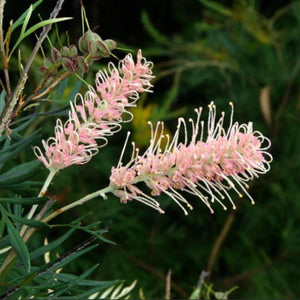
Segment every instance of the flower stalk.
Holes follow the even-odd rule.
[[[53,179],[56,174],[56,172],[52,170],[51,170],[48,175],[38,195],[38,197],[42,197],[46,194],[47,190]],[[32,219],[38,207],[38,204],[34,204],[28,214],[26,218],[28,219]],[[20,236],[22,237],[27,229],[28,227],[27,225],[23,225],[20,232]]]
[[[188,138],[186,121],[179,117],[177,129],[172,140],[163,132],[164,124],[159,122],[155,129],[150,122],[152,134],[148,148],[142,156],[134,144],[131,159],[127,164],[123,165],[121,157],[117,166],[112,168],[110,179],[110,184],[113,189],[113,194],[120,198],[121,202],[125,203],[132,200],[137,200],[163,213],[159,202],[154,198],[164,193],[174,200],[182,209],[187,216],[188,212],[184,205],[189,209],[194,209],[184,196],[184,194],[190,194],[200,198],[213,214],[214,211],[210,204],[217,201],[226,211],[227,207],[223,202],[227,197],[233,209],[237,208],[228,191],[233,190],[242,198],[244,193],[254,205],[254,200],[247,191],[249,187],[248,182],[269,170],[272,157],[266,150],[270,147],[270,141],[259,132],[253,130],[251,122],[239,125],[237,122],[233,122],[233,104],[229,103],[232,108],[229,126],[227,130],[223,126],[226,113],[222,112],[218,121],[216,115],[216,108],[213,102],[209,105],[209,113],[207,125],[207,134],[204,133],[205,125],[201,119],[202,107],[195,110],[197,116],[196,120],[189,119],[192,129],[192,137]],[[143,192],[138,186],[142,181],[151,191],[151,196]],[[183,141],[179,140],[182,131]]]
[[[51,220],[64,212],[69,210],[77,206],[82,205],[87,202],[95,198],[102,197],[105,201],[107,198],[106,194],[110,192],[112,192],[112,188],[109,186],[107,187],[87,195],[84,197],[69,204],[58,209],[49,215],[42,219],[43,222],[48,222]]]
[[[51,137],[46,141],[42,140],[44,151],[38,147],[34,147],[34,151],[39,160],[45,165],[45,167],[56,172],[69,166],[75,164],[81,165],[87,163],[94,155],[98,153],[98,149],[107,144],[107,136],[110,136],[121,129],[121,123],[131,121],[133,116],[127,109],[131,107],[135,107],[140,93],[151,91],[152,68],[153,64],[145,59],[139,50],[137,57],[137,62],[134,61],[130,53],[123,60],[119,62],[118,67],[111,63],[108,66],[108,71],[99,71],[96,76],[96,88],[90,87],[83,97],[80,93],[76,97],[70,104],[69,118],[64,124],[58,118],[55,128],[55,137]],[[130,115],[126,120],[123,115]]]

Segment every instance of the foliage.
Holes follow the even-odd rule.
[[[1,31],[0,44],[1,57],[4,80],[1,79],[1,127],[0,138],[1,148],[0,166],[1,170],[0,181],[1,194],[0,203],[1,219],[0,223],[1,245],[1,299],[30,298],[38,298],[53,297],[62,299],[67,298],[87,297],[95,293],[99,293],[120,282],[119,280],[110,281],[90,280],[86,278],[98,268],[98,264],[86,269],[79,275],[72,275],[61,271],[68,265],[99,246],[99,242],[112,243],[103,236],[108,231],[109,225],[102,228],[100,222],[95,222],[88,225],[82,225],[82,220],[88,216],[83,215],[68,224],[58,225],[49,225],[41,219],[45,211],[53,206],[53,199],[45,195],[45,191],[38,194],[38,190],[45,185],[41,176],[41,163],[32,156],[32,146],[41,140],[41,129],[37,129],[42,118],[53,115],[65,114],[65,106],[80,89],[81,83],[75,76],[75,84],[68,85],[68,77],[77,70],[73,68],[70,72],[71,63],[79,63],[75,67],[86,73],[87,66],[109,54],[114,47],[113,41],[103,42],[99,36],[89,30],[83,34],[81,41],[82,56],[77,57],[76,46],[62,47],[61,54],[52,46],[52,56],[56,53],[54,64],[43,70],[43,76],[37,76],[37,82],[27,83],[28,75],[31,65],[39,64],[37,53],[42,43],[47,36],[52,24],[67,20],[71,18],[56,18],[63,2],[58,0],[49,19],[31,25],[33,12],[42,4],[43,0],[39,0],[29,7],[15,22],[11,21],[7,29],[2,33],[5,0],[0,2]],[[16,51],[26,38],[37,31],[43,29],[25,65],[19,49],[18,60],[14,56]],[[33,241],[27,242],[32,233],[36,231],[41,235],[48,235],[50,229],[56,227],[70,227],[66,232],[65,228],[59,237],[52,239],[50,243],[36,248],[32,244],[37,245],[43,241],[38,237]],[[85,232],[85,239],[78,239],[67,252],[61,247],[63,243],[79,231]],[[39,205],[45,208],[39,212],[40,216],[32,220],[32,214]],[[16,63],[20,74],[11,72]],[[93,34],[92,40],[85,41],[88,34]],[[11,80],[11,76],[15,77],[19,76],[19,80]],[[85,42],[93,48],[87,47],[83,49]],[[47,96],[51,97],[49,106]],[[55,104],[60,98],[60,105]],[[69,54],[68,49],[74,51]],[[63,101],[63,94],[67,99]],[[45,112],[45,105],[49,108]],[[96,45],[101,44],[101,49]],[[21,48],[26,52],[27,48]]]

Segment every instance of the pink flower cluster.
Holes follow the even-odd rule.
[[[44,152],[38,147],[34,147],[34,151],[39,160],[50,170],[55,171],[65,168],[73,164],[85,164],[97,153],[99,148],[104,146],[107,142],[106,137],[111,135],[122,128],[120,123],[132,120],[132,115],[126,108],[135,107],[140,93],[145,92],[150,92],[151,87],[152,71],[153,64],[144,58],[139,50],[136,63],[129,53],[124,59],[120,61],[117,68],[113,63],[109,63],[108,67],[108,71],[99,71],[96,76],[96,89],[89,87],[89,91],[83,96],[79,93],[74,101],[70,103],[71,107],[69,114],[69,118],[65,124],[58,118],[55,128],[55,137],[51,137],[46,141],[42,141]],[[124,113],[130,116],[127,120],[123,119]],[[99,146],[97,139],[102,141]]]
[[[149,147],[143,155],[139,155],[139,150],[133,145],[133,153],[129,163],[123,166],[121,157],[117,167],[112,169],[110,180],[110,185],[115,195],[120,198],[123,203],[134,199],[152,207],[163,213],[159,203],[153,197],[164,193],[173,199],[183,210],[186,215],[188,211],[183,207],[183,202],[189,209],[193,208],[182,194],[184,192],[197,196],[206,204],[212,213],[211,203],[215,201],[219,202],[223,208],[227,209],[223,202],[226,196],[229,199],[234,209],[236,208],[228,191],[233,188],[241,198],[243,193],[247,195],[253,204],[255,203],[247,191],[247,182],[269,170],[272,157],[266,150],[270,147],[270,141],[259,132],[252,129],[252,123],[239,125],[237,122],[233,124],[233,106],[231,102],[232,110],[229,127],[226,132],[223,126],[225,113],[216,122],[216,107],[212,102],[209,106],[209,115],[207,129],[207,137],[204,142],[204,122],[200,120],[202,108],[195,110],[197,114],[197,121],[190,120],[192,127],[192,137],[188,143],[186,122],[183,118],[179,118],[177,130],[171,142],[169,136],[163,134],[163,123],[158,123],[155,130],[152,126],[152,136]],[[151,196],[147,195],[136,185],[143,181],[151,190]],[[179,136],[182,129],[184,134],[184,141],[179,143]],[[162,139],[167,139],[166,146],[161,150]],[[266,146],[262,145],[266,142]]]

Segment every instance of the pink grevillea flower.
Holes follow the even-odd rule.
[[[108,71],[99,71],[96,76],[96,88],[90,87],[88,92],[83,96],[79,93],[73,102],[70,102],[71,109],[69,113],[69,118],[65,124],[58,120],[54,131],[56,136],[50,138],[46,141],[42,141],[44,152],[38,147],[34,147],[34,151],[39,160],[50,170],[55,171],[65,168],[73,164],[85,164],[97,153],[99,148],[107,144],[107,137],[121,129],[121,123],[126,122],[131,120],[133,116],[126,108],[135,107],[140,93],[145,92],[150,92],[151,87],[152,71],[153,64],[144,58],[139,49],[136,63],[130,53],[124,59],[120,61],[117,68],[113,63],[109,63],[108,67]],[[130,115],[125,119],[124,114]],[[100,146],[96,141],[101,140]]]
[[[231,102],[232,111],[227,131],[223,126],[225,115],[222,111],[221,117],[216,120],[216,106],[212,102],[209,106],[209,114],[207,126],[207,137],[204,139],[204,121],[200,120],[202,108],[195,110],[197,116],[196,121],[190,119],[192,130],[191,139],[188,138],[186,121],[181,117],[178,121],[178,126],[172,140],[163,133],[163,123],[158,123],[156,128],[152,128],[152,135],[149,147],[142,156],[133,144],[132,157],[126,165],[122,164],[123,151],[117,167],[112,168],[110,179],[111,191],[125,203],[130,200],[137,200],[163,213],[159,202],[153,198],[163,193],[169,196],[183,209],[184,213],[188,213],[183,204],[192,209],[191,205],[184,196],[184,194],[191,194],[200,198],[213,213],[211,203],[218,202],[226,210],[226,205],[222,202],[227,197],[231,203],[234,210],[236,207],[228,191],[233,189],[241,197],[245,193],[254,205],[254,201],[247,191],[248,187],[247,182],[269,170],[272,157],[266,150],[270,147],[270,141],[258,131],[253,131],[251,122],[239,125],[237,122],[233,123],[233,106]],[[151,190],[151,195],[146,194],[136,185],[142,182]],[[183,142],[179,141],[180,131],[183,131]],[[163,138],[167,140],[163,150],[161,148]]]

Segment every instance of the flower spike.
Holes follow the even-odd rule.
[[[131,121],[133,116],[126,108],[135,107],[140,93],[145,92],[150,92],[151,86],[150,80],[153,78],[152,71],[153,64],[145,59],[142,54],[139,49],[136,63],[130,53],[124,59],[120,61],[117,68],[113,63],[109,63],[108,67],[108,71],[99,71],[96,75],[96,88],[90,87],[84,96],[77,94],[74,101],[70,102],[69,118],[63,126],[61,119],[57,121],[55,128],[55,137],[51,137],[46,141],[42,141],[44,152],[38,147],[34,147],[34,151],[39,160],[49,169],[56,172],[73,164],[83,164],[88,162],[94,155],[98,153],[98,149],[107,144],[107,137],[112,135],[121,129],[121,123]],[[124,118],[124,115],[129,115],[129,119]],[[100,139],[102,142],[97,144]]]
[[[202,108],[195,110],[197,116],[195,121],[190,119],[192,130],[192,137],[188,140],[186,120],[179,118],[177,129],[172,140],[166,144],[165,149],[161,150],[161,141],[164,137],[163,123],[159,122],[155,128],[151,125],[152,132],[150,145],[143,155],[134,150],[130,161],[125,165],[119,162],[117,167],[112,169],[110,179],[110,186],[114,194],[119,197],[123,203],[132,200],[137,200],[162,212],[155,197],[164,193],[174,200],[187,215],[189,213],[186,208],[193,209],[182,193],[186,193],[194,195],[201,199],[213,214],[211,203],[218,202],[226,210],[224,199],[228,198],[233,208],[236,207],[228,191],[233,189],[241,197],[245,193],[254,205],[254,201],[247,191],[248,187],[247,182],[267,172],[270,168],[272,157],[266,150],[270,147],[270,141],[259,132],[252,129],[252,123],[244,124],[233,123],[233,104],[229,103],[232,109],[229,127],[227,131],[223,126],[225,115],[223,111],[221,117],[217,120],[216,107],[213,101],[209,106],[209,112],[206,137],[204,140],[204,123],[200,120]],[[147,195],[135,185],[142,182],[151,190],[151,196]],[[179,142],[179,133],[183,129],[184,137],[183,142]]]

